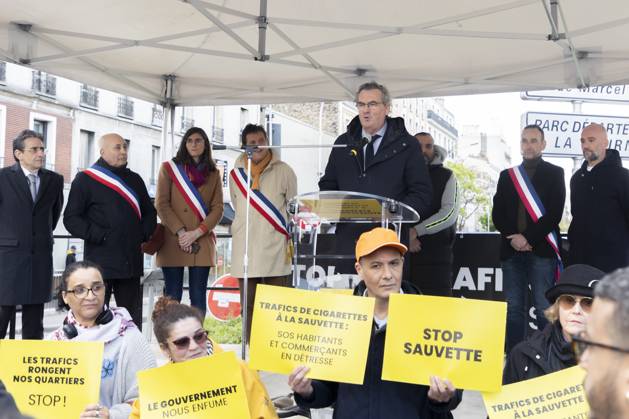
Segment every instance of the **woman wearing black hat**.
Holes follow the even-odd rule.
[[[579,264],[570,266],[563,271],[557,284],[548,290],[545,295],[551,305],[544,313],[550,323],[541,331],[536,331],[526,340],[516,345],[508,356],[503,375],[503,385],[530,379],[561,370],[577,364],[570,346],[571,337],[585,330],[592,303],[594,285],[605,273],[588,265]]]

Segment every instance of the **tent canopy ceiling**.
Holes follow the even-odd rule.
[[[482,0],[465,2],[457,0],[393,0],[389,2],[321,0],[313,1],[275,0],[175,0],[2,0],[0,15],[0,57],[11,62],[26,64],[40,70],[151,101],[181,105],[232,104],[351,100],[358,85],[374,79],[388,86],[394,97],[413,97],[592,86],[603,84],[624,84],[629,80],[629,46],[624,37],[629,31],[629,9],[625,0]]]

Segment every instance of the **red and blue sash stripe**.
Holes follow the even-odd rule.
[[[130,187],[119,177],[111,171],[106,168],[96,164],[82,171],[91,178],[117,193],[127,202],[128,202],[132,209],[139,219],[142,219],[140,203],[139,205],[140,200],[134,190]]]
[[[179,191],[188,205],[201,223],[206,218],[209,213],[209,211],[205,204],[199,191],[191,182],[182,165],[174,163],[171,159],[163,163],[173,183]]]
[[[250,201],[252,207],[256,209],[273,227],[277,231],[286,237],[287,241],[290,238],[284,217],[280,212],[264,194],[258,190],[251,189]],[[248,181],[246,173],[243,168],[236,168],[231,171],[230,175],[238,188],[246,199],[247,193],[247,187]]]
[[[545,208],[540,198],[530,180],[523,166],[519,166],[508,169],[508,173],[521,200],[527,212],[536,224],[542,216],[546,214]],[[557,262],[556,279],[558,279],[559,275],[563,269],[563,266],[560,251],[560,241],[558,236],[554,230],[547,234],[545,238],[555,253],[557,258]]]

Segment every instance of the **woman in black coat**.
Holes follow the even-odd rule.
[[[585,330],[592,303],[594,285],[605,273],[589,265],[578,264],[570,266],[564,270],[557,284],[546,292],[546,297],[551,305],[544,313],[550,322],[542,331],[536,331],[526,340],[515,346],[508,357],[503,374],[503,384],[509,384],[530,379],[561,370],[576,365],[576,361],[570,345],[571,337]]]

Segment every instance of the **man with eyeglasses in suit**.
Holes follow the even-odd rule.
[[[573,337],[573,348],[580,364],[587,372],[584,384],[586,394],[590,408],[590,417],[597,419],[629,418],[629,268],[623,268],[605,276],[595,287],[594,300],[585,333],[579,336]]]
[[[44,303],[50,301],[52,292],[53,259],[52,261],[53,233],[59,219],[63,205],[63,187],[64,181],[62,176],[45,168],[45,151],[43,138],[38,132],[24,129],[13,141],[13,152],[16,163],[12,166],[0,169],[0,339],[5,337],[7,327],[19,304],[22,308],[22,339],[43,339],[43,323]]]
[[[359,114],[347,125],[347,131],[336,138],[335,145],[347,146],[332,149],[325,171],[319,182],[320,191],[351,191],[371,194],[394,199],[408,205],[417,211],[422,219],[430,215],[432,195],[432,187],[425,161],[421,156],[421,148],[416,139],[406,130],[403,118],[388,116],[391,109],[391,97],[387,88],[374,81],[363,84],[358,88],[355,99]],[[360,234],[373,228],[373,224],[342,224],[336,227],[337,253],[351,255]],[[355,269],[351,257],[336,266],[340,273],[353,274]],[[401,234],[403,243],[408,244],[408,229],[404,228]]]

